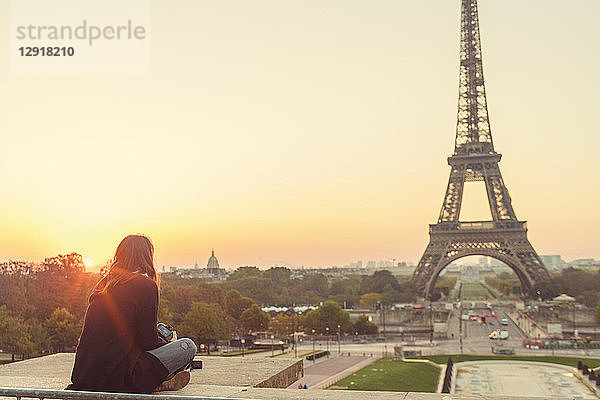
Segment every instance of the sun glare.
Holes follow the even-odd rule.
[[[91,258],[87,257],[84,260],[84,266],[87,268],[91,267],[93,264],[93,260]]]

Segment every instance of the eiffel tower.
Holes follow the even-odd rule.
[[[528,292],[536,282],[550,279],[548,272],[527,238],[527,222],[518,220],[513,209],[508,191],[503,181],[499,167],[501,155],[494,150],[489,120],[483,73],[481,44],[480,39],[477,0],[462,0],[461,17],[459,89],[458,114],[454,154],[448,158],[451,171],[438,222],[429,226],[430,241],[412,277],[419,296],[429,299],[438,276],[443,269],[454,260],[471,255],[488,256],[500,260],[512,268],[520,280],[522,292]],[[492,221],[459,222],[464,183],[484,181],[492,219]]]

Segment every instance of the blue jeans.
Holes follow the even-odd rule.
[[[190,365],[196,353],[197,348],[194,342],[190,339],[186,338],[182,338],[164,345],[148,352],[156,357],[164,366],[168,371],[169,375],[184,369]]]

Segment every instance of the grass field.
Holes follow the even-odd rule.
[[[446,364],[448,357],[452,358],[453,362],[475,361],[486,360],[504,360],[544,362],[564,365],[576,367],[578,361],[584,361],[585,364],[593,368],[600,366],[600,359],[588,358],[564,357],[540,356],[521,356],[499,355],[494,356],[460,355],[435,355],[420,357],[418,358],[427,359],[438,364]]]
[[[483,298],[491,299],[494,298],[493,294],[486,288],[482,284],[477,282],[467,283],[463,282],[460,287],[459,298],[463,299],[472,298],[480,299]]]
[[[386,357],[371,364],[351,375],[335,383],[334,387],[338,389],[345,388],[353,390],[378,391],[427,392],[436,392],[439,374],[439,369],[432,365],[427,363],[394,361],[392,357]]]

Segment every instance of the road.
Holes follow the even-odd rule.
[[[522,341],[525,337],[523,333],[519,328],[508,316],[503,310],[495,310],[499,319],[488,318],[484,323],[480,319],[462,321],[463,339],[463,352],[475,354],[490,353],[492,344],[513,348],[522,347]],[[458,340],[460,336],[460,317],[457,311],[449,322],[449,328],[448,335],[450,340],[438,341],[439,348],[448,350],[455,349],[460,353],[460,341]],[[508,331],[509,337],[507,340],[489,340],[489,334],[497,329]],[[491,310],[479,309],[473,309],[472,311],[477,314],[489,314]],[[505,317],[508,321],[508,325],[504,326],[499,322]],[[468,310],[462,311],[466,314]]]
[[[569,356],[600,357],[600,349],[585,349],[578,350],[574,349],[557,351],[549,350],[530,350],[523,347],[523,341],[526,337],[520,329],[508,316],[502,307],[495,310],[498,316],[498,323],[495,319],[487,320],[485,324],[478,320],[470,321],[463,321],[463,353],[468,354],[491,354],[491,350],[492,344],[514,349],[516,354],[539,355],[556,355]],[[449,329],[448,333],[449,339],[445,340],[436,340],[437,346],[433,348],[424,350],[424,354],[453,354],[460,353],[459,328],[459,316],[456,312],[449,322]],[[495,329],[505,330],[509,332],[509,339],[505,340],[489,340],[488,335]],[[507,318],[509,325],[503,327],[500,323],[502,318]],[[476,313],[483,312],[483,310],[474,309]]]

